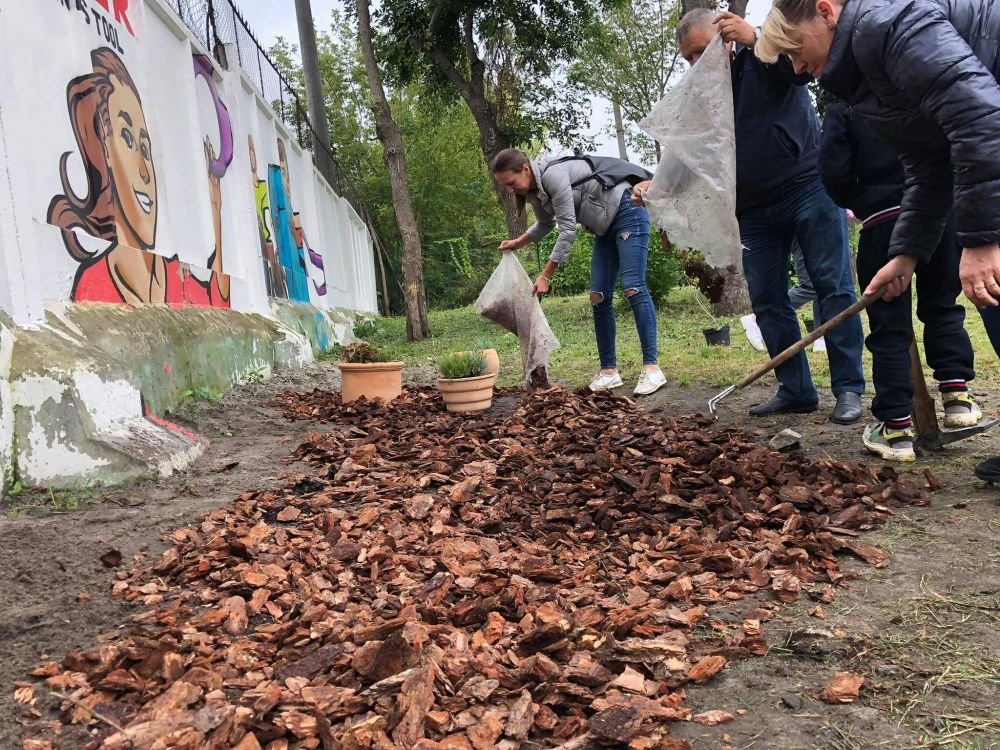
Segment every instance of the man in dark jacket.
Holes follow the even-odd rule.
[[[683,16],[676,35],[682,56],[693,65],[717,34],[736,44],[732,59],[732,78],[735,112],[737,176],[737,213],[743,246],[743,264],[753,310],[771,357],[799,340],[800,328],[788,295],[790,253],[794,239],[800,244],[809,276],[816,290],[822,320],[830,319],[856,301],[845,214],[826,194],[818,173],[819,121],[805,86],[810,77],[795,76],[789,64],[764,65],[752,55],[756,32],[745,20],[731,13],[716,14],[700,8]],[[862,417],[860,397],[865,387],[861,361],[862,333],[860,317],[855,315],[825,337],[833,391],[837,401],[832,421],[849,425]],[[749,410],[755,416],[790,412],[807,413],[817,409],[818,397],[804,352],[775,369],[780,388],[772,399]]]
[[[889,245],[900,210],[904,186],[903,169],[894,150],[879,139],[867,124],[844,103],[832,100],[827,103],[820,149],[820,171],[828,193],[837,204],[852,211],[862,223],[857,258],[857,270],[860,286],[865,287],[888,260]],[[943,397],[945,428],[975,425],[981,418],[982,412],[968,393],[967,382],[974,377],[974,352],[964,325],[965,309],[955,301],[962,292],[958,272],[961,249],[952,225],[948,227],[932,257],[917,266],[917,316],[924,324],[924,348]],[[889,301],[877,300],[867,308],[871,332],[865,341],[873,356],[873,382],[875,393],[871,411],[879,422],[865,429],[862,438],[867,450],[887,460],[914,461],[911,413],[913,390],[910,374],[909,346],[914,336],[909,291]]]

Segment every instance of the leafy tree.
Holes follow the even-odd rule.
[[[496,244],[506,236],[503,220],[479,146],[478,131],[467,107],[459,101],[448,101],[419,82],[387,92],[392,113],[401,130],[406,149],[412,199],[423,250],[426,294],[429,307],[448,307],[467,304],[474,299],[498,261]],[[396,223],[388,172],[382,157],[382,149],[375,132],[367,81],[355,30],[346,18],[335,12],[329,30],[318,37],[321,73],[334,153],[369,207],[371,219],[386,246],[392,309],[403,310],[404,300],[401,272],[402,242]],[[296,47],[280,39],[270,53],[287,80],[301,89]],[[471,275],[463,259],[467,254],[472,265]]]
[[[381,7],[381,45],[386,63],[401,83],[422,81],[428,86],[451,96],[460,96],[471,111],[479,131],[481,149],[487,165],[502,149],[552,137],[569,145],[586,122],[583,92],[565,82],[565,69],[595,18],[601,0],[438,0],[429,3],[422,0],[385,0]],[[513,199],[494,183],[511,237],[523,232],[527,221]]]
[[[570,69],[570,80],[620,105],[622,113],[632,126],[626,131],[630,146],[639,151],[641,162],[659,161],[660,145],[639,132],[633,125],[647,115],[686,66],[680,57],[675,40],[676,27],[680,17],[680,5],[674,0],[632,0],[631,4],[607,8],[587,29],[578,59]]]

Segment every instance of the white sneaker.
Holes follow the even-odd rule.
[[[766,351],[766,346],[764,342],[762,334],[756,322],[755,315],[749,314],[741,317],[740,320],[742,324],[749,342],[754,349],[758,351]]]
[[[667,381],[666,378],[660,369],[652,370],[643,369],[633,393],[638,396],[643,395],[648,395],[653,393],[665,385]]]
[[[612,389],[625,385],[619,373],[617,371],[610,375],[606,375],[599,372],[589,386],[590,390],[594,392]]]
[[[814,342],[813,341],[812,350],[815,352],[826,352],[827,350],[825,342],[824,337],[821,337]]]

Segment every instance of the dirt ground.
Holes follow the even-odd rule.
[[[866,539],[892,554],[892,563],[882,571],[845,561],[860,576],[817,616],[812,602],[786,606],[784,616],[767,622],[768,656],[734,663],[707,685],[689,689],[689,705],[697,711],[720,708],[738,715],[734,722],[711,728],[691,723],[673,724],[670,731],[702,750],[729,748],[771,750],[859,750],[871,748],[1000,748],[1000,491],[975,480],[970,468],[983,457],[1000,453],[1000,429],[914,465],[916,472],[928,467],[946,488],[935,493],[930,507],[907,509]],[[30,508],[47,500],[30,494],[4,500],[0,532],[0,639],[6,659],[0,660],[0,750],[20,747],[20,706],[13,701],[13,685],[42,661],[59,658],[68,650],[93,646],[97,635],[120,626],[134,609],[109,597],[114,574],[99,559],[112,548],[122,552],[126,566],[136,554],[157,555],[164,547],[162,536],[204,512],[230,502],[246,490],[281,484],[283,475],[310,472],[310,467],[289,459],[299,442],[323,425],[287,421],[267,404],[278,390],[338,389],[337,369],[329,364],[280,373],[269,382],[244,386],[215,403],[190,407],[185,424],[212,440],[209,449],[187,472],[165,479],[84,493],[56,505],[81,508],[61,513]],[[745,409],[769,395],[764,387],[731,396],[722,404],[722,423],[744,427],[765,441],[786,426],[803,434],[802,448],[809,457],[865,462],[858,425],[843,428],[828,422],[829,397],[816,415],[750,421]],[[652,412],[674,415],[706,411],[706,400],[717,389],[668,387],[641,404]],[[816,698],[826,680],[837,671],[859,672],[867,678],[858,703],[830,707]],[[701,639],[716,640],[729,623],[738,628],[754,601],[747,600],[713,610],[714,622],[696,633]],[[992,414],[1000,404],[1000,395],[976,394]],[[503,397],[495,408],[514,409],[517,395]]]

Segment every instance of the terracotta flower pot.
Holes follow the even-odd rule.
[[[404,363],[400,361],[394,362],[362,363],[338,363],[342,377],[341,395],[343,403],[348,403],[363,397],[371,400],[379,399],[387,403],[398,397],[402,390],[402,371]]]
[[[486,410],[492,405],[493,389],[497,377],[496,373],[489,373],[477,377],[450,379],[438,378],[438,386],[449,412],[477,412]]]
[[[490,348],[492,349],[484,349],[483,353],[486,358],[487,364],[486,374],[499,374],[500,364],[499,356],[497,350]]]
[[[500,362],[497,350],[492,348],[481,350],[486,359],[487,365],[485,374],[499,374]],[[463,354],[470,355],[474,352],[468,351],[470,352],[460,352]]]

